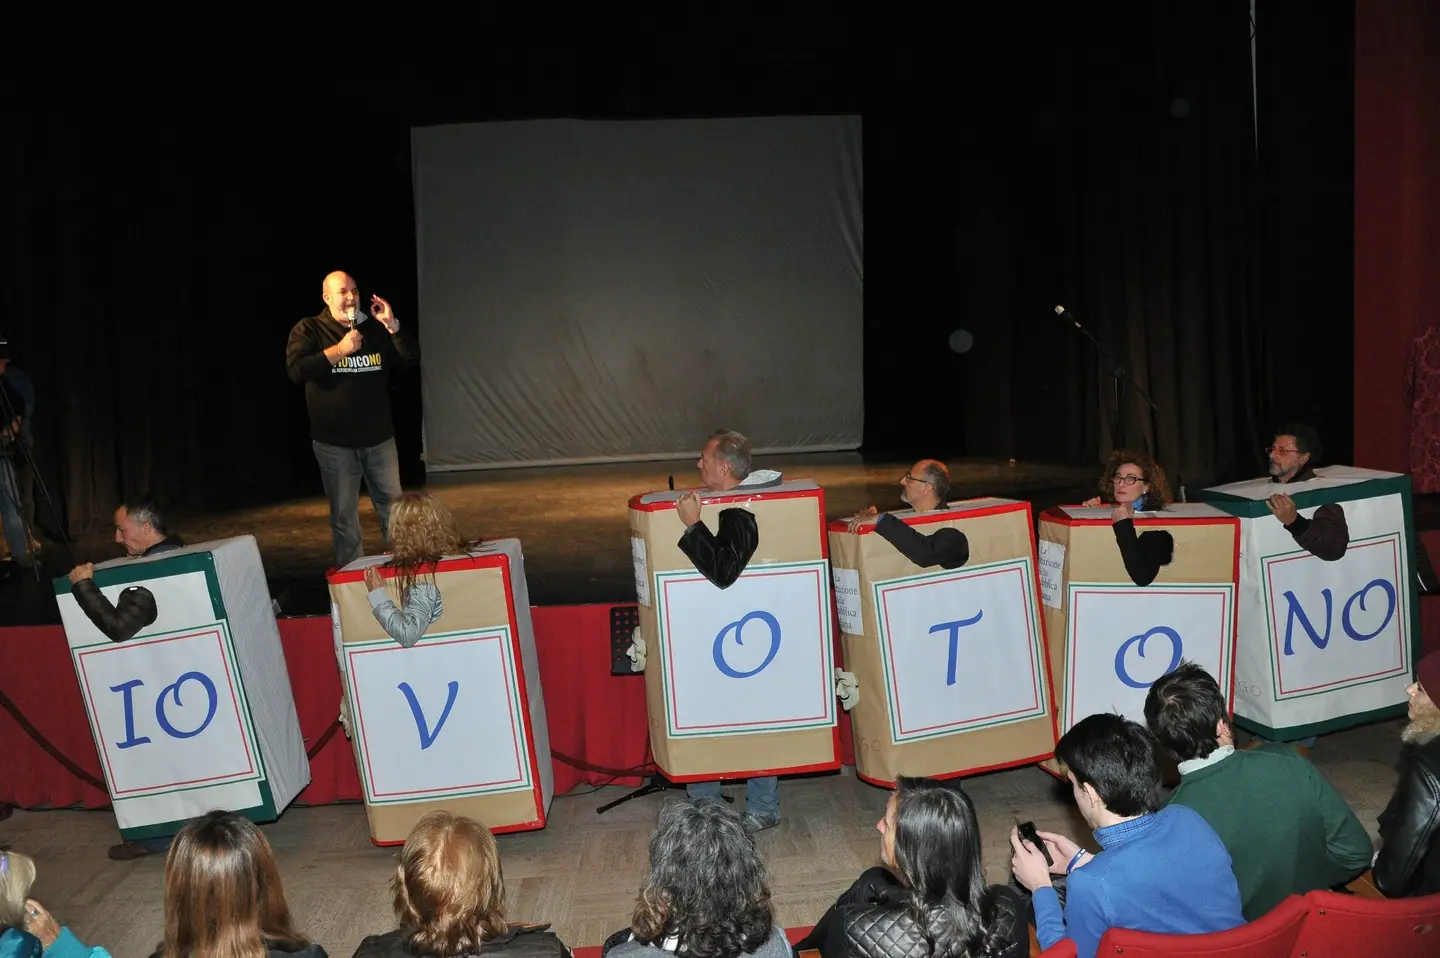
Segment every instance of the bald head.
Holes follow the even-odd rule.
[[[352,321],[350,310],[358,308],[358,290],[352,276],[344,271],[335,271],[327,275],[322,284],[322,298],[328,307],[331,315],[338,322],[347,323]]]
[[[934,459],[922,459],[914,464],[901,482],[902,488],[901,498],[917,511],[923,512],[934,510],[946,503],[949,490],[949,476],[948,467],[943,463]]]

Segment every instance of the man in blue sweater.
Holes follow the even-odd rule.
[[[1013,870],[1018,881],[1032,891],[1038,941],[1047,949],[1066,936],[1076,942],[1079,958],[1093,958],[1106,930],[1113,927],[1167,934],[1200,934],[1226,930],[1243,924],[1240,895],[1228,852],[1216,833],[1195,810],[1177,804],[1160,808],[1160,775],[1153,741],[1144,727],[1115,714],[1096,714],[1079,721],[1057,744],[1056,759],[1065,767],[1080,814],[1092,828],[1102,851],[1094,855],[1063,835],[1039,831],[1054,864],[1048,867],[1044,857],[1012,830]],[[1066,901],[1063,907],[1051,882],[1051,873],[1068,875]]]

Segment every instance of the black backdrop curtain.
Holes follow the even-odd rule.
[[[1275,415],[1307,415],[1333,435],[1349,382],[1344,352],[1308,343],[1295,364],[1294,336],[1348,343],[1348,228],[1343,137],[1311,128],[1349,122],[1343,85],[1324,58],[1301,56],[1317,35],[1300,17],[1261,16],[1261,168],[1256,167],[1247,1],[1125,3],[959,10],[953,30],[811,11],[757,24],[678,7],[664,28],[621,23],[608,11],[591,23],[543,24],[549,50],[523,53],[539,27],[488,14],[460,56],[391,57],[386,70],[329,71],[255,48],[246,59],[290,62],[293,70],[236,72],[196,63],[142,89],[121,73],[61,106],[47,95],[49,78],[32,79],[24,112],[7,115],[0,164],[1,325],[38,381],[42,462],[75,530],[105,524],[119,496],[148,488],[182,507],[213,510],[319,492],[300,390],[284,378],[282,354],[289,325],[320,306],[318,283],[338,267],[392,300],[402,321],[424,326],[417,310],[408,128],[415,123],[549,116],[631,117],[863,111],[867,174],[866,451],[1098,463],[1110,446],[1108,382],[1089,343],[1053,316],[1059,302],[1084,319],[1157,402],[1154,413],[1130,392],[1124,401],[1130,445],[1148,446],[1187,487],[1254,473]],[[397,434],[406,484],[420,479],[418,374],[395,384]],[[1305,279],[1324,315],[1280,300]],[[394,44],[398,52],[434,49],[436,25],[423,24],[423,37]],[[1319,31],[1324,42],[1348,44],[1348,13]],[[957,326],[975,334],[974,349],[956,356],[945,344]]]
[[[1154,410],[1127,384],[1121,398],[1125,444],[1154,453],[1178,484],[1192,488],[1255,470],[1270,388],[1263,374],[1264,341],[1254,306],[1256,164],[1252,108],[1248,3],[1079,5],[1053,10],[1026,33],[1033,44],[1016,87],[1024,102],[998,105],[978,115],[962,165],[970,192],[961,201],[958,325],[975,331],[976,347],[960,360],[968,454],[1099,463],[1114,446],[1112,368],[1119,364],[1156,405]],[[1101,362],[1092,343],[1053,312],[1062,303],[1090,329],[1113,356]]]
[[[389,297],[402,321],[417,322],[406,127],[392,124],[379,149],[349,145],[311,120],[287,122],[282,108],[266,103],[262,113],[229,112],[213,126],[187,113],[147,114],[138,103],[104,113],[36,112],[12,117],[7,129],[6,204],[11,221],[1,240],[10,278],[3,286],[3,328],[37,387],[38,461],[71,532],[105,525],[122,496],[146,490],[178,510],[216,509],[269,501],[320,490],[300,389],[286,379],[282,359],[289,327],[303,315],[320,311],[320,281],[331,268],[349,269],[363,288]],[[396,377],[398,440],[412,478],[418,457],[418,378]],[[46,508],[37,502],[37,520],[50,527]]]

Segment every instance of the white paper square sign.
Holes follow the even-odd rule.
[[[1068,595],[1069,610],[1066,657],[1066,685],[1061,723],[1062,734],[1091,714],[1116,712],[1144,724],[1144,704],[1150,685],[1187,659],[1207,670],[1227,694],[1230,690],[1234,647],[1235,591],[1232,583],[1138,587],[1101,583],[1070,583]]]
[[[262,779],[263,770],[228,633],[223,623],[215,622],[197,627],[120,643],[107,642],[72,649],[75,667],[112,798],[118,800]]]
[[[828,561],[753,564],[729,588],[721,590],[693,570],[657,573],[655,592],[667,726],[670,737],[714,736],[835,726],[836,722]]]
[[[515,669],[510,629],[504,627],[427,635],[409,650],[389,640],[346,645],[346,680],[356,722],[366,800],[371,804],[397,804],[523,790],[531,787],[528,740]]]
[[[1049,713],[1033,565],[1029,557],[954,571],[913,576],[873,583],[892,737],[896,744],[1022,721]]]
[[[1274,700],[1278,701],[1334,692],[1389,679],[1408,672],[1408,589],[1403,587],[1407,566],[1399,533],[1394,533],[1351,544],[1341,561],[1327,562],[1302,550],[1263,558],[1261,575],[1267,611]]]

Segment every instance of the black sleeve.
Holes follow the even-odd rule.
[[[1337,561],[1344,556],[1349,544],[1348,526],[1343,507],[1338,504],[1329,504],[1319,507],[1311,519],[1300,515],[1286,528],[1298,545],[1324,561]]]
[[[1162,530],[1151,530],[1137,537],[1133,519],[1126,519],[1113,523],[1113,531],[1127,571],[1134,583],[1139,586],[1147,586],[1155,579],[1161,567],[1169,564],[1173,557],[1174,540],[1170,533]]]
[[[941,528],[931,535],[925,534],[887,513],[881,516],[874,529],[911,562],[922,568],[937,566],[947,569],[961,568],[968,560],[969,554],[968,539],[962,531],[951,527]]]
[[[156,604],[152,593],[145,587],[129,587],[121,593],[117,607],[111,604],[93,580],[87,579],[73,584],[72,593],[81,609],[96,627],[111,640],[118,642],[127,640],[155,621],[157,614]]]
[[[1413,883],[1420,864],[1440,833],[1440,785],[1433,771],[1416,757],[1406,759],[1394,793],[1388,805],[1378,818],[1379,834],[1383,844],[1372,870],[1376,886],[1388,898],[1404,897]]]
[[[420,363],[420,348],[417,340],[408,326],[402,325],[396,333],[387,335],[394,351],[399,360],[399,365],[403,367],[412,367]]]
[[[758,526],[753,515],[745,509],[729,508],[720,513],[718,534],[711,534],[704,521],[698,521],[687,529],[677,544],[701,573],[719,588],[724,589],[732,585],[744,571],[748,562],[758,547]]]
[[[322,379],[334,367],[324,355],[324,348],[317,343],[306,321],[302,320],[293,327],[287,341],[286,358],[286,368],[289,379],[295,384]]]

